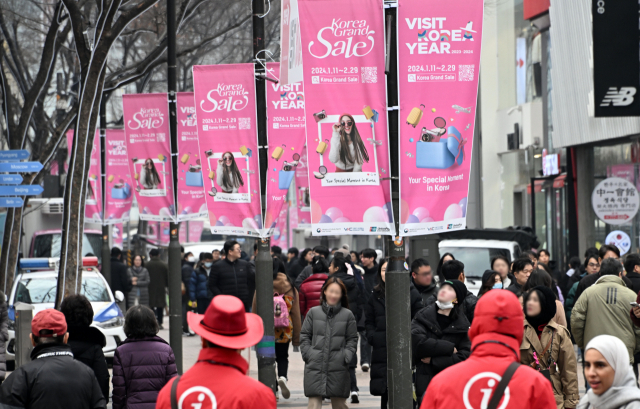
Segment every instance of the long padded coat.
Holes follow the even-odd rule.
[[[333,397],[348,398],[350,394],[350,387],[349,364],[356,353],[358,340],[357,325],[353,313],[340,305],[328,306],[324,301],[321,305],[310,309],[303,324],[300,337],[300,346],[302,357],[305,363],[304,378],[304,392],[306,397]]]

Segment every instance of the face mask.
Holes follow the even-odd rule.
[[[492,288],[493,289],[501,289],[503,288],[503,284],[501,283],[495,283]]]
[[[454,306],[455,305],[451,302],[447,302],[445,303],[438,300],[436,300],[436,305],[437,305],[439,309],[443,310],[452,309]]]
[[[188,262],[192,262],[192,263],[196,261],[196,260],[195,256],[192,256],[188,257]]]
[[[213,263],[211,262],[205,262],[204,264],[206,268],[210,268],[211,267]]]

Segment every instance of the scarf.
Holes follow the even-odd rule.
[[[555,295],[552,290],[544,286],[537,286],[530,291],[525,295],[524,304],[525,316],[528,323],[537,331],[538,331],[540,327],[544,328],[549,322],[556,315],[557,309],[555,301]],[[533,292],[537,294],[540,303],[541,309],[540,313],[535,316],[528,315],[526,305]]]

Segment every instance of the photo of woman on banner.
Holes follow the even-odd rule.
[[[234,155],[229,150],[222,155],[222,158],[218,160],[216,182],[221,188],[223,193],[239,193],[239,188],[244,185],[244,181],[240,171],[236,163]]]
[[[161,183],[161,180],[155,166],[153,159],[147,158],[144,164],[141,169],[139,179],[144,189],[149,190],[158,189],[158,187]]]
[[[343,172],[362,172],[363,162],[369,162],[369,155],[356,126],[356,122],[351,115],[346,113],[340,116],[339,122],[333,125],[333,131],[330,145],[329,160],[336,165],[336,173]]]

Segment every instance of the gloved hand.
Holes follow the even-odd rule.
[[[293,346],[293,352],[300,352],[300,350],[299,346]]]
[[[195,309],[196,307],[197,309],[197,301],[189,301],[188,304],[188,306]]]

